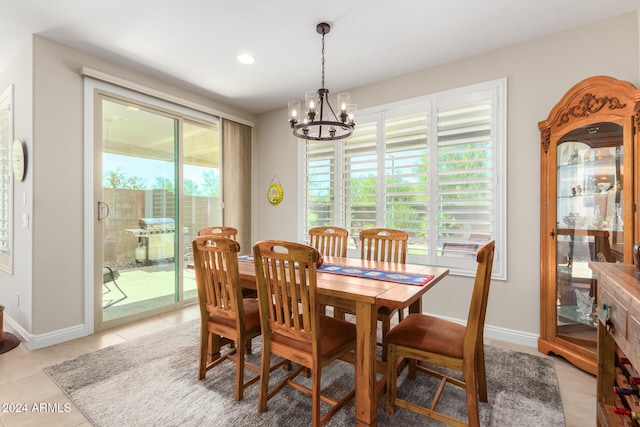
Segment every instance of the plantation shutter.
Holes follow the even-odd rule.
[[[437,112],[437,207],[437,245],[442,257],[461,260],[468,260],[470,265],[475,261],[475,252],[480,245],[491,238],[493,232],[492,213],[495,191],[493,179],[492,106],[491,98],[474,102],[440,108]],[[454,262],[454,265],[463,267],[465,262]]]
[[[358,124],[352,136],[344,143],[342,156],[343,162],[344,206],[344,223],[351,236],[356,237],[362,229],[377,227],[378,187],[379,183],[377,141],[378,125],[376,121]]]
[[[305,210],[307,229],[318,226],[331,225],[337,225],[337,220],[335,210],[335,187],[334,182],[336,178],[335,173],[335,143],[314,141],[306,143],[305,155],[306,172],[306,201],[307,205]]]
[[[426,111],[415,113],[398,115],[394,117],[387,116],[385,120],[385,185],[384,189],[385,203],[385,216],[384,221],[385,227],[403,230],[409,234],[409,241],[408,245],[410,254],[425,254],[427,250],[429,165],[427,144],[428,117]]]

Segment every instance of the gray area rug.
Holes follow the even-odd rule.
[[[235,364],[225,362],[207,373],[207,379],[197,380],[199,321],[194,321],[138,339],[87,354],[43,369],[95,426],[285,426],[310,426],[310,397],[287,387],[269,401],[267,412],[257,413],[258,382],[246,389],[242,402],[234,401]],[[489,403],[480,403],[480,417],[482,426],[565,426],[557,379],[553,362],[548,358],[486,346]],[[353,365],[338,362],[323,371],[322,386],[325,393],[341,397],[354,384]],[[406,369],[399,379],[398,394],[427,405],[436,388],[436,379],[420,374],[415,381],[406,380]],[[392,416],[385,413],[383,400],[378,407],[378,426],[429,426],[442,424],[400,408]],[[456,387],[447,386],[437,409],[455,416],[466,413],[464,392]],[[327,426],[355,425],[355,411],[353,401],[335,415]],[[260,341],[255,339],[249,361],[259,366]],[[274,382],[286,373],[279,369],[271,374]],[[251,370],[245,375],[255,375]]]

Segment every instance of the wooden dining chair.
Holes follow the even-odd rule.
[[[309,229],[310,245],[318,250],[323,255],[343,258],[347,256],[347,247],[349,232],[345,229],[332,226],[320,226]]]
[[[244,355],[251,339],[260,335],[261,331],[258,299],[243,298],[240,287],[237,255],[240,247],[236,241],[226,238],[206,235],[195,238],[192,243],[199,304],[201,317],[200,350],[198,376],[200,380],[205,378],[206,372],[226,360],[236,362],[235,400],[241,400],[245,388],[259,380],[260,368],[245,362]],[[220,351],[220,346],[231,342],[236,345],[223,356]],[[244,367],[256,372],[256,376],[244,382]]]
[[[312,402],[312,426],[321,426],[327,421],[355,395],[355,388],[338,400],[321,394],[321,377],[322,369],[337,359],[356,350],[356,327],[351,323],[320,314],[316,278],[316,265],[321,256],[315,248],[297,243],[274,240],[258,242],[254,247],[254,256],[262,329],[262,362],[258,409],[260,413],[266,411],[268,401],[283,388],[288,385],[311,396]],[[301,366],[269,391],[269,367],[271,355],[277,355]],[[294,380],[304,370],[311,371],[311,388]],[[323,415],[320,410],[320,400],[332,406]]]
[[[407,251],[408,234],[401,230],[385,228],[364,229],[359,233],[361,250],[361,259],[388,262],[399,264],[405,264]],[[391,319],[397,313],[400,322],[404,317],[404,312],[395,308],[381,305],[378,309],[378,319],[382,325],[382,337],[391,329]],[[382,360],[386,362],[387,352],[383,341],[378,343],[382,348]],[[343,318],[342,314],[339,309],[338,317]]]
[[[468,425],[474,427],[479,426],[479,400],[487,403],[487,388],[484,357],[483,333],[495,248],[495,241],[490,241],[480,248],[476,254],[477,268],[467,322],[466,326],[436,317],[418,313],[410,314],[384,337],[385,343],[388,347],[387,397],[386,412],[393,415],[396,406],[401,407],[451,425]],[[426,408],[411,402],[397,398],[397,358],[409,358],[409,379],[416,379],[416,370],[436,377],[441,380],[430,407]],[[468,417],[468,424],[463,421],[435,411],[436,404],[447,382],[465,388]],[[463,380],[447,376],[418,364],[417,360],[462,372]]]
[[[198,236],[211,235],[219,237],[225,237],[237,241],[237,237],[238,231],[236,228],[228,226],[209,226],[203,228],[198,231]],[[257,298],[257,294],[254,289],[243,288],[242,291],[243,298]],[[246,349],[246,354],[251,354],[252,350],[251,346],[249,344]],[[235,344],[232,342],[228,344],[229,348],[233,348]]]

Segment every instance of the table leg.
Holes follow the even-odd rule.
[[[421,313],[422,311],[422,297],[421,297],[409,306],[409,313]]]
[[[357,339],[355,372],[356,380],[356,392],[355,399],[356,421],[356,426],[376,426],[377,399],[376,398],[376,354],[377,312],[374,305],[366,302],[358,301],[356,305],[356,317]]]

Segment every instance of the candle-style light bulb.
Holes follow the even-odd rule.
[[[309,104],[309,110],[312,112],[316,111],[315,110],[315,105],[314,101],[310,101]]]
[[[289,119],[289,123],[290,123],[292,128],[296,126],[298,122],[298,111],[300,107],[300,102],[296,100],[293,100],[288,102],[288,110],[290,115]]]
[[[341,107],[341,111],[344,112],[346,112],[346,103],[342,103]]]

